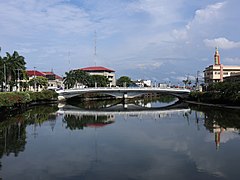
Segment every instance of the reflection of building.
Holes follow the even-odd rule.
[[[213,131],[215,134],[215,139],[216,149],[219,149],[221,140],[221,134],[224,132],[237,132],[238,134],[239,130],[238,129],[232,128],[227,128],[217,127],[219,128],[215,128]]]
[[[92,127],[96,128],[103,127],[110,124],[114,123],[115,119],[115,116],[113,115],[85,115],[78,112],[80,111],[76,111],[76,114],[72,113],[68,113],[64,112],[64,120],[67,124],[67,128],[69,128],[72,130],[82,129],[85,127]]]
[[[109,85],[110,87],[112,86],[116,86],[116,84],[115,71],[104,67],[98,66],[95,66],[91,67],[81,68],[80,70],[87,72],[91,75],[101,75],[107,77],[109,81]]]
[[[233,75],[237,73],[240,73],[240,66],[227,66],[220,63],[220,55],[218,51],[218,48],[216,48],[214,56],[214,65],[210,65],[209,67],[205,68],[204,73],[204,77],[205,83],[210,84],[216,82],[222,82],[226,76],[227,77]]]

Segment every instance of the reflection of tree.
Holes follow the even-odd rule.
[[[63,122],[68,124],[67,125],[66,128],[69,128],[71,130],[76,130],[83,129],[85,127],[91,126],[98,127],[113,123],[114,121],[114,117],[109,115],[103,116],[105,115],[101,116],[85,115],[80,116],[70,115],[66,115],[64,118]]]
[[[145,105],[149,103],[168,103],[173,102],[176,98],[170,95],[159,95],[161,96],[149,97],[144,97],[144,99],[140,98],[136,98],[132,100],[129,100],[129,102],[133,101],[135,103],[139,104],[139,102],[143,103]]]
[[[121,100],[117,99],[111,99],[107,100],[103,100],[87,101],[72,101],[68,103],[70,104],[77,107],[84,109],[99,109],[111,106],[117,104],[121,102]]]
[[[235,110],[224,108],[212,108],[214,107],[209,108],[208,106],[199,106],[191,105],[191,109],[199,111],[202,111],[205,115],[205,127],[211,131],[212,133],[213,128],[217,126],[216,125],[222,128],[233,128],[240,129],[240,114],[239,110]]]
[[[26,142],[26,129],[25,131],[26,125],[24,124],[19,123],[21,122],[15,122],[13,123],[8,124],[6,123],[1,123],[0,130],[0,157],[2,157],[4,153],[5,154],[8,156],[11,152],[12,153],[16,156],[18,156],[18,153],[22,151],[24,151]]]
[[[24,151],[26,142],[26,128],[28,125],[35,124],[41,125],[44,121],[48,120],[49,118],[50,113],[56,112],[58,107],[54,106],[39,106],[31,109],[23,113],[9,118],[4,121],[0,122],[0,158],[4,155],[9,155],[12,153],[16,156],[18,156],[19,152],[20,152]]]

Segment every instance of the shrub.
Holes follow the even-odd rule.
[[[37,92],[0,92],[0,107],[8,107],[15,106],[21,104],[25,104],[34,101],[41,101],[56,100],[58,95],[57,94],[56,92],[48,90],[43,90],[45,91]]]

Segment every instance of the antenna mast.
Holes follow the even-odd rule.
[[[94,63],[96,67],[96,60],[97,54],[96,49],[97,51],[97,34],[95,29],[94,34]]]

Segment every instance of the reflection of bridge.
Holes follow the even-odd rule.
[[[191,91],[187,89],[171,88],[149,87],[138,87],[134,88],[120,87],[115,87],[107,88],[103,87],[100,87],[96,88],[89,88],[73,89],[69,89],[57,91],[58,95],[59,94],[58,98],[59,100],[63,100],[77,96],[87,93],[96,93],[105,94],[113,96],[117,98],[130,98],[138,96],[149,93],[156,93],[167,94],[175,96],[179,98],[183,98],[187,96],[190,92]]]
[[[59,109],[57,113],[60,114],[66,115],[83,116],[101,116],[118,115],[137,116],[148,115],[156,117],[164,117],[168,115],[175,114],[180,114],[190,112],[190,109],[185,106],[184,104],[180,104],[176,103],[176,104],[168,106],[169,107],[155,108],[138,108],[140,107],[133,104],[128,104],[128,108],[130,107],[130,109],[129,109],[123,108],[127,106],[121,105],[123,107],[119,109],[119,105],[115,106],[116,108],[115,110],[112,106],[110,109],[104,108],[105,109],[90,110],[82,109],[74,106],[68,105],[60,105],[59,103]]]

